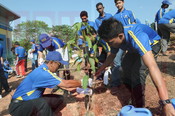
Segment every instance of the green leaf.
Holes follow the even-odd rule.
[[[82,88],[85,89],[86,89],[88,85],[88,81],[89,77],[90,76],[86,75],[83,77],[83,83]]]
[[[97,48],[98,48],[97,44],[94,44],[93,46],[93,50],[95,53],[95,57],[97,54]]]
[[[81,62],[77,64],[77,71],[80,71],[81,69],[81,63],[83,62]]]
[[[92,70],[95,74],[96,69],[95,68],[95,60],[93,58],[89,57],[89,59],[88,59]]]
[[[92,42],[90,38],[91,37],[85,36],[83,36],[85,37],[85,41],[89,42],[88,43],[88,47],[91,48],[92,48]]]
[[[97,64],[99,61],[97,57],[94,58],[94,59]]]

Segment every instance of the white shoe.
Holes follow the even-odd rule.
[[[2,95],[0,95],[0,99],[2,99]]]

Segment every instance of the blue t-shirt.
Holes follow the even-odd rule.
[[[46,64],[44,64],[40,66],[31,72],[21,83],[16,90],[16,91],[13,96],[12,98],[15,99],[22,100],[26,101],[34,99],[41,97],[46,87],[47,88],[52,88],[61,83],[62,79],[54,74],[48,70],[48,68]]]
[[[168,12],[159,20],[159,24],[168,24],[175,23],[175,9],[172,10]]]
[[[162,8],[161,9],[160,8],[156,14],[155,21],[155,22],[159,23],[159,21],[163,16],[165,14],[165,10],[166,9]]]
[[[135,20],[136,25],[137,24],[141,24],[141,22],[137,17]]]
[[[47,48],[46,49],[49,51],[53,51],[60,48],[63,48],[65,44],[61,39],[54,37],[52,37],[52,41],[51,46],[53,47]],[[40,43],[39,51],[43,52],[42,51],[46,48],[43,48],[41,44]]]
[[[87,21],[87,23],[90,27],[91,26],[97,31],[98,28],[97,27],[95,23],[91,21]],[[82,32],[81,31],[87,27],[85,26],[83,24],[78,32],[79,37],[81,34],[82,36]]]
[[[148,51],[151,51],[152,50],[152,46],[155,44],[161,39],[159,35],[151,28],[146,25],[142,24],[133,24],[129,25],[125,27],[124,26],[125,42],[119,47],[124,50],[128,50],[128,52],[133,53],[139,53],[141,57],[142,56]],[[112,48],[113,50],[110,51],[115,54],[116,54],[117,50]]]
[[[0,45],[0,58],[2,57],[3,53],[3,48],[1,44]],[[0,60],[0,69],[2,69],[1,59]]]
[[[124,26],[129,24],[133,24],[131,23],[135,22],[135,18],[132,12],[132,11],[124,9],[124,10],[120,12],[119,11],[112,17],[114,18],[121,22],[123,25]]]
[[[82,45],[84,43],[82,39],[80,37],[78,40],[78,45]]]
[[[21,46],[19,46],[15,48],[15,54],[20,58],[24,58],[26,54],[26,52],[24,48]]]
[[[32,44],[32,45],[31,49],[36,51],[33,52],[33,54],[37,54],[38,49],[37,48],[36,44]]]
[[[97,27],[99,28],[102,23],[103,20],[106,20],[112,17],[113,16],[109,13],[105,13],[104,16],[105,17],[103,17],[99,15],[99,16],[95,21]]]

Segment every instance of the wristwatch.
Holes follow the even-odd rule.
[[[159,100],[159,104],[163,106],[165,106],[167,104],[171,104],[172,103],[170,99],[166,99],[168,100]]]

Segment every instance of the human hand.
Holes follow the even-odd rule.
[[[175,116],[175,110],[173,106],[171,105],[173,104],[166,104],[163,109],[164,109],[164,112],[165,116]]]

